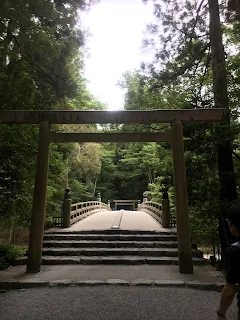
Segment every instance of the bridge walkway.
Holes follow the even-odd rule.
[[[135,230],[164,231],[168,230],[163,228],[160,223],[147,213],[142,211],[130,211],[120,210],[118,211],[104,211],[98,212],[74,224],[67,230],[70,231],[94,230],[118,229],[123,230]],[[169,231],[174,231],[170,228]]]

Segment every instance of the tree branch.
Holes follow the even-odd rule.
[[[180,72],[175,75],[179,76],[177,75],[182,75],[191,67],[192,67],[194,62],[200,57],[202,57],[205,52],[210,46],[209,42],[208,44],[205,45],[193,58],[189,63],[184,66],[179,70]]]
[[[201,91],[203,84],[205,78],[211,61],[210,47],[209,46],[208,51],[207,58],[205,67],[204,72],[202,78],[200,82],[200,86],[196,97],[196,103],[197,105],[197,100],[198,98],[201,93]]]
[[[202,0],[199,5],[198,9],[197,10],[195,21],[195,22],[192,29],[190,38],[189,43],[192,43],[192,38],[193,40],[194,33],[198,20],[201,8],[202,8],[203,4],[206,0]]]

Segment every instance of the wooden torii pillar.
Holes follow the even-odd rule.
[[[47,178],[48,178],[48,160],[49,156],[50,134],[50,124],[46,121],[40,123],[39,128],[39,144],[38,149],[36,170],[35,177],[35,186],[34,191],[32,212],[31,221],[29,241],[28,254],[27,267],[26,272],[30,273],[34,273],[39,272],[41,268],[42,251],[44,227],[46,204]]]
[[[187,187],[186,174],[184,154],[184,145],[182,123],[181,121],[173,121],[171,125],[171,141],[172,145],[173,165],[175,196],[177,226],[178,253],[179,259],[179,269],[180,273],[191,274],[193,273],[192,250],[189,222],[188,202]]]

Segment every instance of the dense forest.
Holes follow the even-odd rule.
[[[138,70],[125,72],[119,82],[119,86],[126,90],[124,110],[183,109],[220,107],[229,108],[231,116],[227,124],[184,124],[185,150],[190,215],[192,234],[197,242],[211,244],[221,230],[221,220],[227,207],[238,198],[240,182],[239,124],[238,113],[240,98],[240,9],[238,0],[191,1],[185,0],[154,0],[153,24],[147,26],[142,48],[155,54],[152,63],[142,63]],[[96,1],[82,0],[21,0],[2,0],[0,6],[0,110],[100,110],[107,109],[106,105],[95,99],[88,90],[84,72],[84,62],[86,55],[87,32],[81,22],[81,12],[92,8]],[[172,210],[174,214],[174,193],[172,169],[172,151],[169,143],[128,143],[82,144],[51,144],[47,193],[47,221],[61,214],[64,189],[69,185],[73,202],[94,200],[100,191],[103,201],[114,199],[142,199],[142,194],[146,191],[150,200],[161,202],[162,195],[168,193]],[[0,241],[25,242],[19,235],[20,230],[27,230],[31,215],[38,135],[38,128],[34,126],[10,126],[1,124],[0,130],[0,226],[2,234]],[[166,129],[165,125],[77,126],[63,126],[56,126],[56,130],[65,132],[122,131],[158,132]],[[218,9],[220,13],[223,47],[221,43],[221,34],[216,33]]]

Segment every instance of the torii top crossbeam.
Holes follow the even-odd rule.
[[[72,111],[68,110],[62,111],[0,111],[0,123],[17,124],[38,124],[45,121],[49,122],[51,124],[123,124],[137,123],[141,124],[158,123],[170,123],[175,120],[178,120],[184,122],[213,122],[226,120],[229,112],[227,109],[213,108],[207,109],[185,109],[181,110],[177,109],[164,110],[124,111]]]

